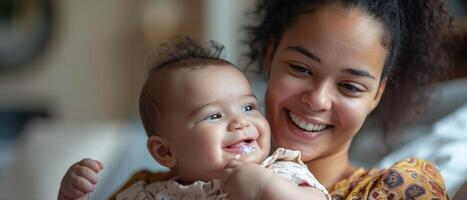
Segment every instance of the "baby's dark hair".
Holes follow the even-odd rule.
[[[198,68],[210,65],[234,65],[223,58],[224,45],[211,40],[208,44],[202,44],[195,41],[189,37],[176,37],[171,43],[163,43],[157,51],[158,52],[157,56],[152,64],[140,95],[139,104],[139,112],[145,130],[148,136],[152,136],[156,134],[157,114],[160,105],[158,99],[162,97],[158,97],[155,85],[157,82],[156,74],[163,69]]]
[[[246,27],[248,37],[246,42],[249,46],[250,50],[247,55],[251,59],[248,68],[263,73],[268,43],[272,44],[273,52],[275,51],[284,33],[301,15],[310,13],[326,5],[336,4],[348,8],[355,7],[360,9],[383,25],[384,29],[382,44],[388,51],[382,74],[382,80],[388,80],[385,93],[375,114],[382,119],[383,125],[387,130],[415,117],[422,109],[426,103],[429,92],[425,90],[427,85],[443,78],[449,66],[449,57],[450,53],[447,48],[449,34],[453,28],[452,19],[443,0],[296,0],[292,1],[284,0],[260,0],[253,14],[258,18],[258,23]],[[256,65],[260,68],[251,68]]]

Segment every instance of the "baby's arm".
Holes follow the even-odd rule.
[[[227,195],[229,199],[253,199],[258,200],[265,199],[307,199],[326,200],[327,196],[319,189],[305,185],[303,186],[299,186],[294,183],[283,178],[277,174],[273,174],[271,170],[254,163],[242,163],[237,160],[230,162],[226,167],[226,172],[222,179],[223,184],[222,188]]]
[[[94,190],[97,182],[97,174],[103,169],[103,165],[98,161],[86,158],[72,165],[68,170],[62,179],[58,195],[58,200],[81,200],[88,199],[88,195]]]

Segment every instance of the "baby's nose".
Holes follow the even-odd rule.
[[[242,118],[234,118],[229,124],[229,128],[228,126],[229,131],[237,131],[242,130],[250,126],[250,123],[246,120]]]

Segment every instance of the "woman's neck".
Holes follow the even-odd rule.
[[[309,169],[318,180],[322,184],[327,188],[331,187],[335,184],[344,179],[349,177],[356,169],[349,161],[348,154],[348,148],[345,148],[335,154],[314,160],[305,162]]]

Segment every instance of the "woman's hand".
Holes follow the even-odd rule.
[[[92,159],[86,158],[72,165],[68,170],[62,179],[60,187],[58,196],[58,200],[76,200],[87,199],[88,195],[94,190],[98,179],[97,174],[103,169],[103,165],[98,161]]]

